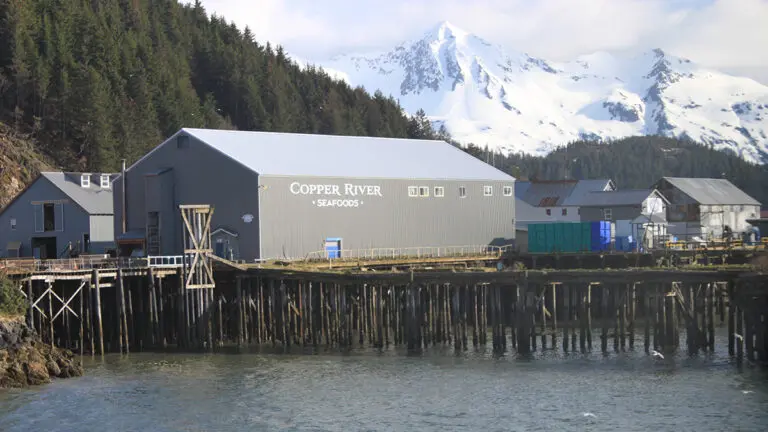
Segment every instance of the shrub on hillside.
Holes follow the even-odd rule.
[[[26,300],[21,292],[9,278],[4,274],[0,273],[0,315],[22,315],[26,313],[27,304]]]

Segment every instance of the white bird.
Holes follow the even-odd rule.
[[[657,357],[661,359],[664,359],[664,356],[662,354],[655,350],[653,350],[652,353],[653,357]]]
[[[754,392],[751,390],[743,390],[742,393],[745,394],[750,394]]]
[[[581,414],[585,417],[591,417],[596,418],[596,415],[592,413],[588,412],[585,412]]]
[[[743,341],[743,336],[739,334],[735,333],[734,332],[734,336],[738,339],[742,341]]]

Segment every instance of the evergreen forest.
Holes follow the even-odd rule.
[[[425,117],[406,117],[396,100],[336,81],[315,67],[301,68],[280,48],[257,43],[247,28],[243,31],[215,16],[208,16],[199,1],[188,5],[171,0],[0,0],[0,109],[5,122],[30,134],[41,145],[41,149],[65,169],[76,171],[115,171],[123,157],[132,162],[182,127],[195,127],[330,134],[423,138],[435,136]]]

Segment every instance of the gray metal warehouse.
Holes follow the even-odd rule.
[[[116,239],[123,255],[181,255],[184,228],[179,208],[182,204],[210,205],[215,209],[211,218],[211,243],[215,254],[231,260],[286,259],[320,255],[335,257],[371,249],[480,246],[512,244],[515,236],[514,178],[443,141],[199,129],[184,128],[180,130],[128,168],[115,182],[113,189]]]

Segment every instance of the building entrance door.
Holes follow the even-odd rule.
[[[327,256],[330,259],[341,258],[341,251],[342,249],[341,244],[342,238],[327,238],[325,242],[325,248]]]
[[[58,258],[56,237],[32,237],[31,242],[34,257],[41,259],[54,259]]]

